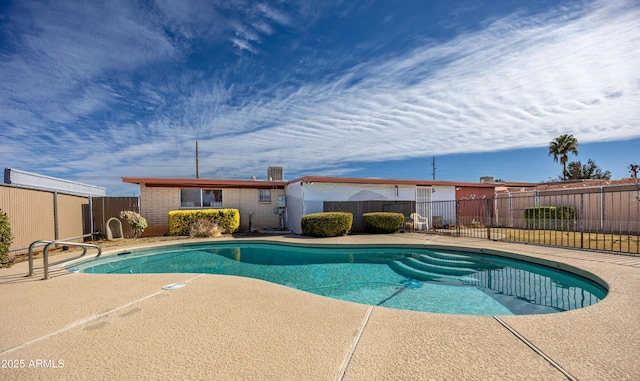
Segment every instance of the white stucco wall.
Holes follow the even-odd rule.
[[[376,200],[393,201],[415,201],[416,186],[410,185],[398,185],[356,184],[300,182],[287,185],[287,217],[289,229],[298,234],[302,234],[300,222],[303,216],[307,214],[322,212],[324,201],[372,201]]]
[[[455,186],[434,186],[431,198],[433,208],[431,211],[431,217],[436,216],[442,217],[442,222],[445,224],[456,224],[455,195]],[[433,226],[433,220],[429,220],[430,226]]]
[[[288,229],[297,234],[301,234],[301,219],[304,214],[303,195],[303,186],[299,183],[291,183],[286,188],[286,220]]]

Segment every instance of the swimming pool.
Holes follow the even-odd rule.
[[[541,265],[493,255],[444,249],[408,246],[365,246],[361,245],[315,246],[234,241],[199,244],[185,244],[125,252],[77,265],[73,270],[88,273],[113,274],[168,273],[203,273],[242,276],[260,279],[324,296],[365,304],[427,312],[476,315],[511,315],[552,313],[582,308],[596,303],[606,297],[606,289],[594,281],[569,272]]]

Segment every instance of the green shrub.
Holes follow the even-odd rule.
[[[404,216],[402,213],[386,212],[373,212],[363,214],[364,227],[365,231],[376,233],[394,233],[404,228]]]
[[[351,213],[341,212],[323,212],[319,213],[307,214],[301,218],[302,235],[322,237],[330,237],[346,235],[350,231],[353,221],[353,216]]]
[[[565,230],[570,230],[574,228],[575,214],[575,208],[571,206],[562,206],[558,207],[554,206],[540,206],[534,207],[525,208],[525,218],[527,229]]]
[[[8,254],[13,238],[11,232],[10,225],[8,217],[5,213],[0,210],[0,268],[5,267],[9,267],[13,264]]]
[[[169,234],[177,236],[186,236],[190,235],[191,226],[199,220],[204,219],[215,223],[221,228],[224,233],[230,234],[236,232],[240,225],[240,214],[238,209],[226,208],[228,209],[209,209],[187,210],[177,210],[169,212]]]

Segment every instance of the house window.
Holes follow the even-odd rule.
[[[258,190],[259,196],[259,202],[271,202],[271,193],[269,189],[260,189]]]
[[[219,208],[223,206],[222,199],[222,190],[198,189],[181,189],[180,193],[181,197],[181,207],[188,208],[210,207]]]

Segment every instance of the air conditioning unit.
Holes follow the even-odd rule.
[[[273,181],[280,181],[284,180],[284,172],[283,167],[268,167],[268,180]]]
[[[494,177],[492,176],[482,176],[484,177],[480,177],[480,183],[490,183],[494,182]]]

